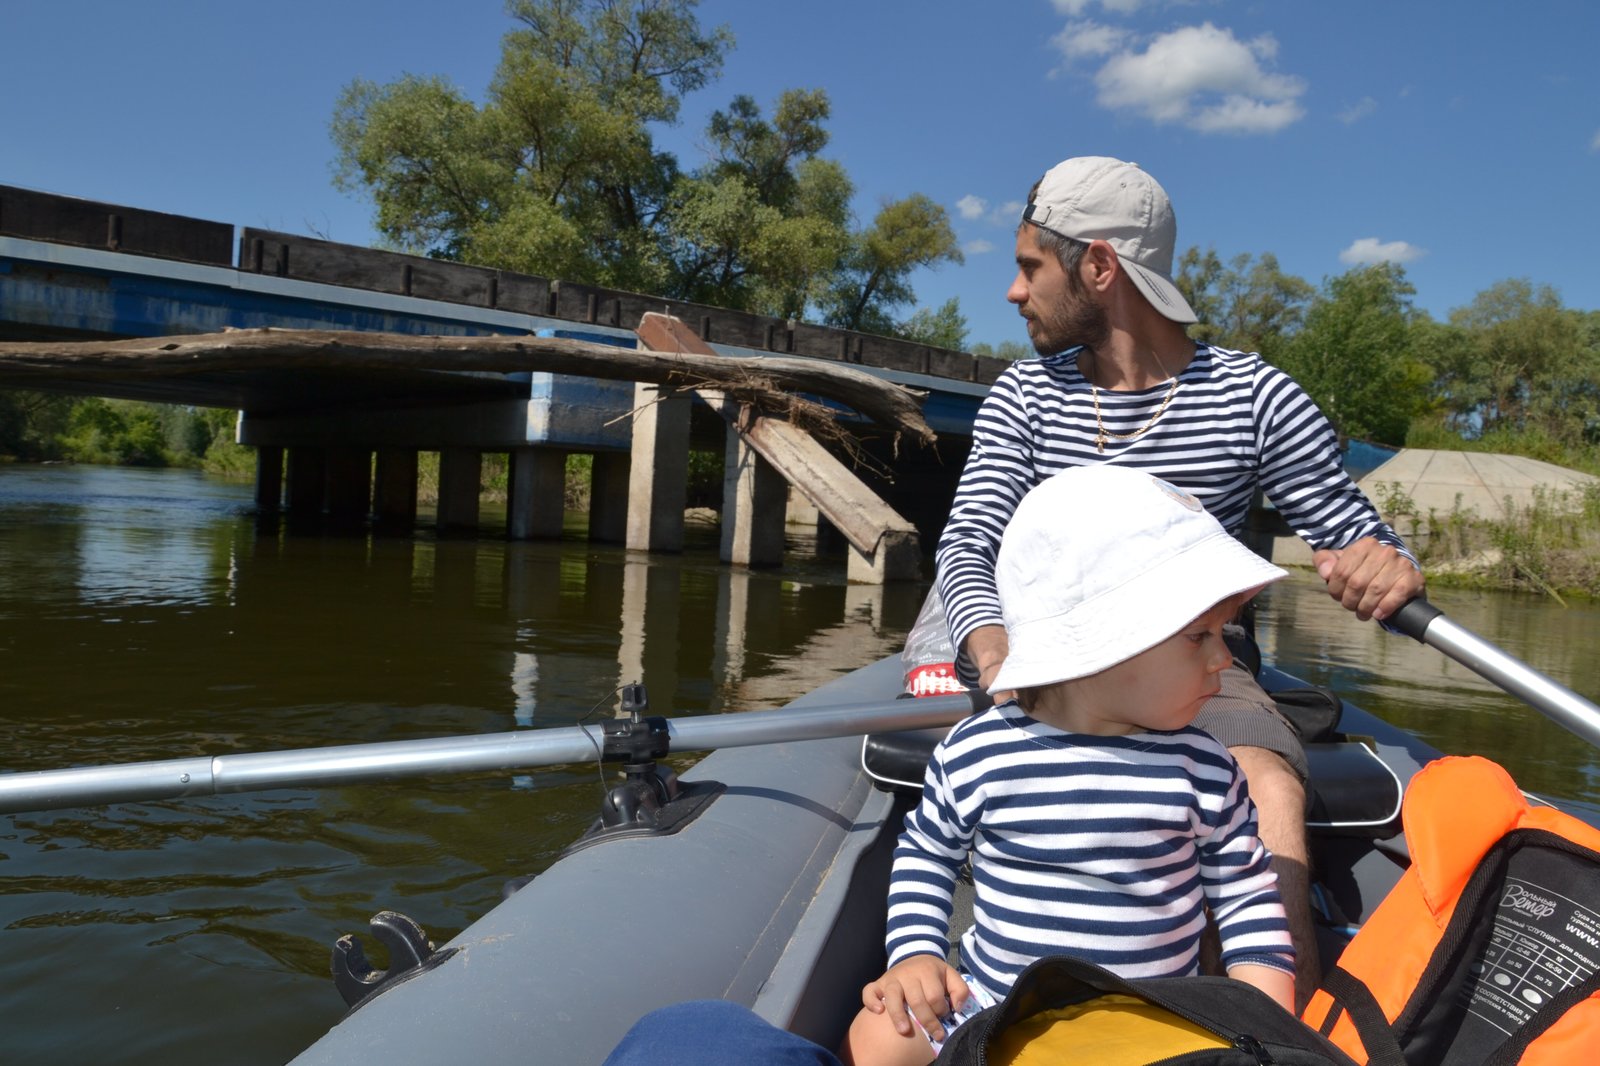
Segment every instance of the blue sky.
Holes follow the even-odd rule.
[[[1600,90],[1592,70],[1600,7],[1586,0],[1509,5],[1482,0],[1303,2],[1176,0],[703,0],[702,21],[730,26],[738,40],[719,81],[686,101],[683,124],[658,136],[689,167],[698,162],[704,117],[740,92],[769,105],[784,88],[825,88],[833,101],[831,155],[857,183],[857,213],[867,220],[883,200],[921,191],[948,207],[967,261],[915,279],[922,304],[959,296],[973,342],[1026,339],[1003,293],[1010,279],[1015,206],[1033,180],[1064,156],[1103,153],[1137,161],[1165,184],[1178,210],[1179,248],[1210,247],[1222,255],[1275,253],[1284,269],[1315,283],[1376,257],[1403,261],[1420,307],[1441,318],[1496,282],[1513,276],[1554,287],[1568,307],[1600,310]],[[370,204],[333,188],[328,124],[339,89],[357,76],[387,82],[407,72],[443,76],[481,100],[509,22],[500,0],[144,0],[0,0],[0,183],[361,244],[373,242]]]

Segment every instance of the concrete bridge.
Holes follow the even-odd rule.
[[[862,482],[931,546],[943,522],[970,440],[971,418],[1004,362],[881,337],[530,276],[0,186],[0,341],[151,337],[264,326],[453,335],[504,333],[572,337],[633,347],[645,315],[669,314],[685,324],[705,351],[734,357],[795,356],[838,362],[929,393],[923,412],[940,439],[933,448],[892,447],[863,420],[842,417],[882,473],[856,471]],[[291,516],[406,526],[415,520],[417,453],[436,450],[440,457],[439,527],[459,531],[476,527],[482,455],[500,451],[512,457],[508,533],[514,537],[560,536],[565,456],[575,452],[594,456],[589,534],[596,539],[663,551],[675,548],[671,531],[629,512],[642,463],[657,467],[659,441],[641,451],[633,412],[656,412],[654,386],[544,373],[497,374],[429,371],[353,372],[330,367],[293,372],[225,373],[97,382],[91,391],[106,396],[239,410],[238,441],[258,449],[257,501],[264,513],[286,504]],[[792,492],[793,508],[775,507],[771,460],[704,400],[684,404],[681,446],[725,452],[726,488],[746,504],[724,508],[724,558],[757,566],[781,563],[782,531],[773,536],[774,514],[817,512]],[[861,536],[845,532],[853,544],[851,580],[875,581],[911,575],[860,549]],[[83,393],[82,382],[34,381],[30,386]]]

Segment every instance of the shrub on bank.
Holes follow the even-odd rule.
[[[1374,499],[1381,513],[1411,545],[1431,582],[1538,591],[1560,599],[1564,595],[1600,596],[1600,484],[1588,484],[1577,490],[1558,490],[1536,486],[1530,503],[1519,507],[1507,499],[1504,518],[1488,518],[1462,508],[1459,497],[1448,514],[1431,509],[1424,515],[1397,482],[1377,486]]]

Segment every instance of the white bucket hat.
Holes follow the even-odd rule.
[[[1041,181],[1033,201],[1024,208],[1023,219],[1061,236],[1085,242],[1103,238],[1115,249],[1134,284],[1158,312],[1172,321],[1187,324],[1199,319],[1171,279],[1176,241],[1176,220],[1170,201],[1161,185],[1137,165],[1108,157],[1087,156],[1068,159],[1051,168]]]
[[[989,692],[1036,687],[1095,674],[1157,645],[1228,597],[1250,591],[1286,576],[1287,572],[1258,557],[1223,529],[1194,496],[1146,473],[1126,467],[1100,464],[1068,469],[1040,483],[1023,498],[1003,535],[995,573],[1010,648]]]

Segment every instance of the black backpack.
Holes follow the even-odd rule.
[[[1344,1052],[1256,989],[1233,978],[1202,976],[1127,981],[1092,963],[1064,955],[1040,959],[1022,972],[1005,1001],[982,1011],[956,1029],[943,1045],[935,1066],[1043,1061],[1090,1066],[1133,1066],[1140,1063],[1181,1063],[1185,1066],[1355,1066]]]

